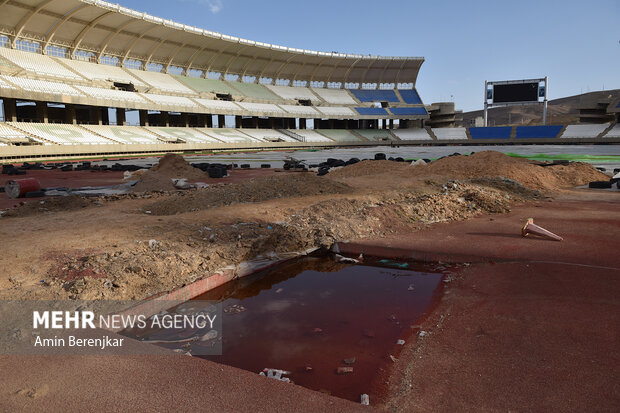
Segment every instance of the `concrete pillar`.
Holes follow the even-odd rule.
[[[207,116],[209,115],[203,114],[199,114],[198,117],[198,127],[204,128],[207,124]]]
[[[109,108],[105,107],[102,107],[101,110],[102,125],[108,125],[110,124],[109,117]]]
[[[181,113],[181,125],[184,127],[189,127],[189,118],[188,113]]]
[[[116,121],[117,125],[121,126],[125,126],[126,124],[126,112],[125,108],[116,108]]]
[[[94,106],[92,107],[91,107],[89,123],[91,123],[97,125],[101,125],[103,124],[102,119],[102,113],[103,107]]]
[[[47,103],[38,101],[36,103],[36,115],[37,121],[43,123],[47,123],[49,122],[48,117],[48,110]]]
[[[3,104],[5,121],[16,122],[17,120],[17,116],[16,99],[8,98],[4,98],[3,100]]]
[[[69,124],[77,124],[76,113],[76,111],[74,105],[69,104],[65,104],[65,122]]]
[[[334,119],[329,119],[328,123],[329,125],[329,129],[334,129],[335,121]]]
[[[258,129],[259,127],[259,118],[257,117],[252,117],[252,128]]]
[[[148,111],[146,110],[139,110],[139,117],[140,125],[143,126],[149,126]]]
[[[225,126],[225,115],[218,115],[218,127],[220,128],[224,128]]]

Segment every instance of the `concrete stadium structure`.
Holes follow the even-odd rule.
[[[0,122],[0,160],[160,153],[165,152],[376,145],[381,144],[446,144],[618,142],[616,123],[594,125],[499,128],[423,128],[430,113],[414,87],[424,59],[419,57],[388,57],[320,52],[278,46],[229,36],[185,25],[98,0],[0,0],[0,97],[3,103],[4,122]],[[128,112],[138,113],[136,125],[127,125]]]

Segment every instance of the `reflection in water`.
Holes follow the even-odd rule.
[[[290,378],[294,383],[316,390],[325,391],[337,396],[357,401],[364,392],[373,396],[377,383],[372,384],[398,349],[397,340],[409,337],[411,327],[426,309],[443,274],[445,267],[409,263],[404,270],[376,261],[362,265],[346,265],[327,258],[307,257],[234,281],[207,293],[196,299],[221,301],[223,305],[223,354],[219,356],[203,356],[207,359],[258,373],[267,368],[291,371]],[[353,373],[337,374],[338,367],[353,367]],[[243,311],[225,311],[236,306],[243,307]],[[345,359],[350,362],[354,358],[353,364],[344,364]]]

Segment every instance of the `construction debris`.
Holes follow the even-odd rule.
[[[290,379],[283,376],[292,374],[290,373],[292,372],[278,369],[265,368],[264,370],[259,373],[259,375],[264,376],[268,378],[274,379],[285,382],[292,383]]]

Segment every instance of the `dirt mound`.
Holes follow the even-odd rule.
[[[554,190],[582,185],[597,180],[608,180],[609,178],[587,163],[572,163],[568,165],[558,165],[542,167],[528,160],[519,158],[512,158],[499,152],[491,151],[484,151],[468,156],[452,156],[441,159],[426,165],[413,166],[406,164],[387,161],[365,161],[340,169],[329,174],[336,178],[343,178],[382,174],[388,174],[395,177],[408,178],[472,179],[490,177],[502,177],[518,182],[529,189],[542,190]]]
[[[293,174],[254,179],[236,184],[207,188],[182,194],[182,200],[177,197],[156,202],[147,208],[155,215],[168,215],[240,203],[264,202],[272,199],[293,197],[312,196],[324,194],[338,194],[351,192],[351,188],[346,184],[335,182],[327,178],[323,178],[309,173],[303,174]]]
[[[347,178],[365,176],[387,173],[393,173],[398,171],[405,170],[410,167],[410,164],[406,162],[397,162],[385,160],[379,160],[375,161],[369,160],[365,160],[333,171],[329,173],[330,177],[339,178]]]
[[[170,178],[185,178],[191,181],[197,181],[206,179],[209,176],[199,169],[192,167],[181,155],[169,153],[159,160],[159,163],[151,168],[151,170],[157,172]]]
[[[176,190],[176,189],[170,177],[158,172],[154,172],[153,170],[149,170],[141,175],[139,181],[132,188],[132,192],[140,192],[163,191],[172,191]]]
[[[525,159],[517,158],[512,158],[499,152],[491,151],[484,151],[468,156],[457,156],[444,158],[425,166],[418,166],[412,167],[412,174],[428,173],[432,175],[453,176],[458,179],[501,176],[518,182],[531,189],[552,190],[586,184],[591,181],[603,179],[607,180],[608,178],[589,164],[579,163],[574,163],[564,166],[560,165],[543,167]]]
[[[42,200],[33,200],[8,210],[2,217],[22,217],[58,211],[70,211],[90,207],[93,203],[93,199],[76,195],[67,196],[47,197]]]

